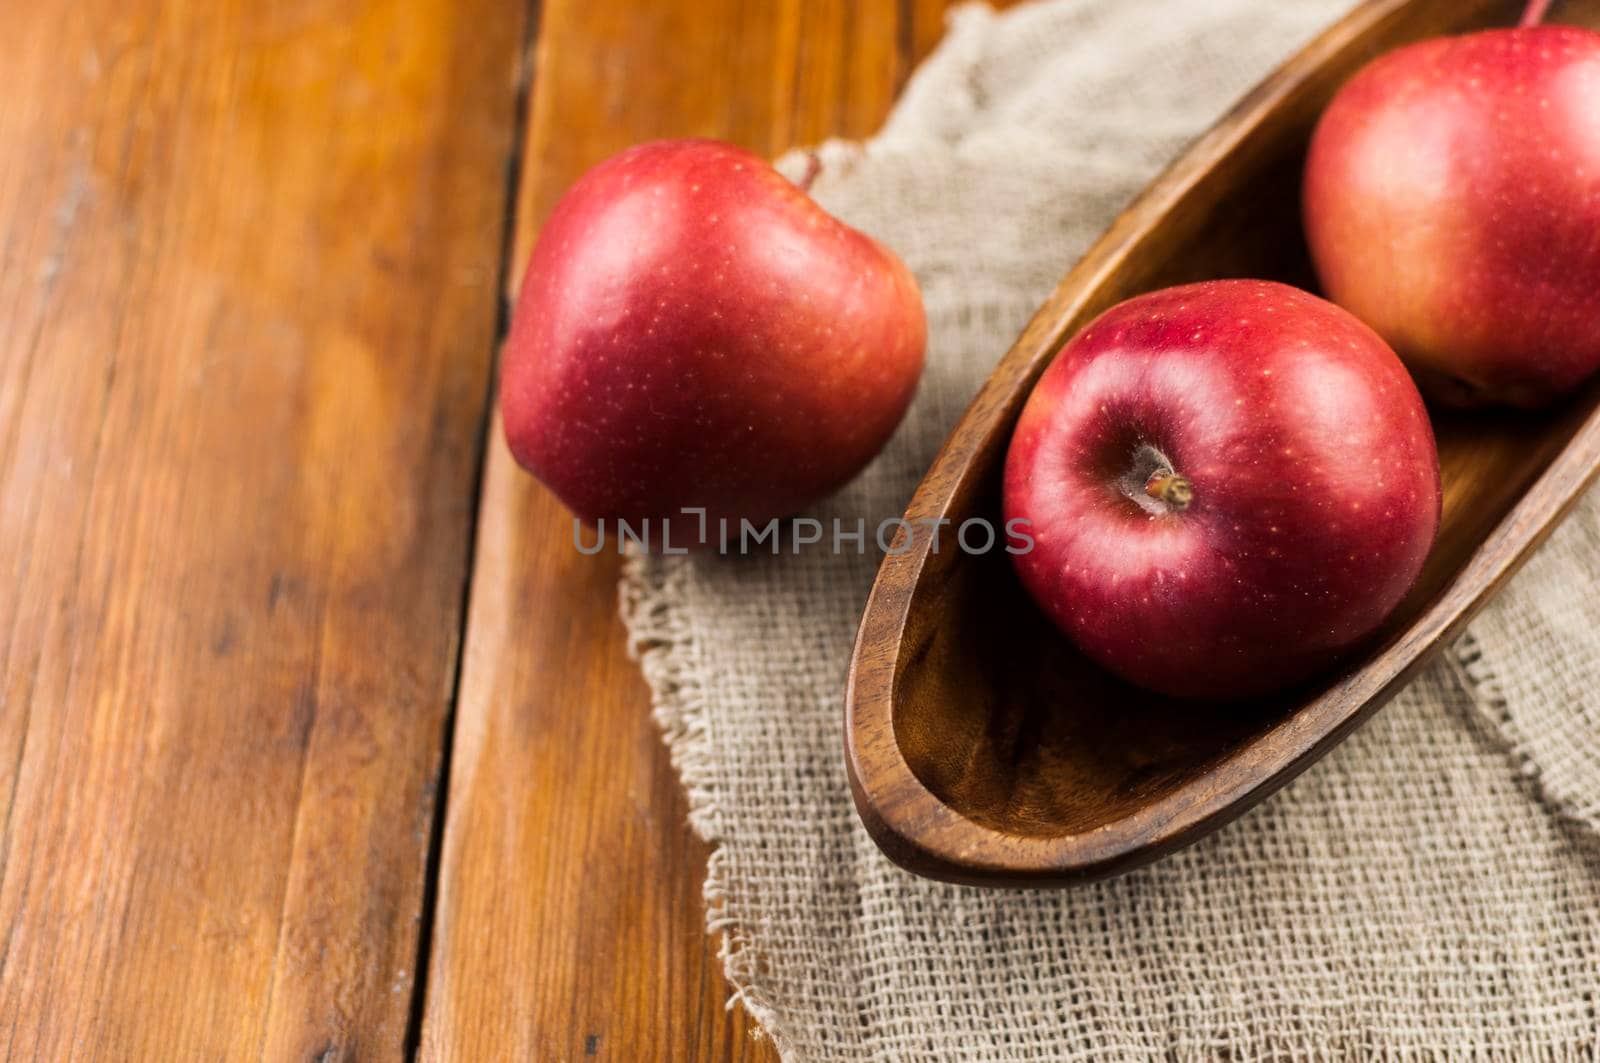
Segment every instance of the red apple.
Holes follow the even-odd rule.
[[[1258,281],[1217,281],[1167,289],[1128,300],[1104,313],[1067,344],[1044,374],[1025,406],[1009,449],[1004,480],[1004,517],[1027,520],[1035,545],[1013,559],[1025,586],[1046,614],[1091,658],[1135,684],[1171,695],[1218,699],[1254,696],[1282,688],[1323,667],[1372,633],[1400,601],[1419,573],[1439,526],[1441,499],[1437,452],[1421,397],[1397,357],[1369,327],[1327,301],[1281,284]]]
[[[905,411],[922,368],[926,325],[916,281],[894,253],[835,219],[759,157],[718,141],[684,140],[649,143],[624,152],[587,172],[559,202],[540,233],[518,300],[504,356],[500,398],[507,440],[514,456],[584,520],[673,518],[676,543],[699,529],[679,511],[703,506],[707,521],[768,520],[797,510],[847,482],[881,449]]]
[[[1338,94],[1316,128],[1305,173],[1304,222],[1315,262],[1327,295],[1373,326],[1406,360],[1429,396],[1458,407],[1500,402],[1529,408],[1556,400],[1600,367],[1600,33],[1551,24],[1424,41],[1384,55],[1360,71]]]

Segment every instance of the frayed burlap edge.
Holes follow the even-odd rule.
[[[706,693],[697,667],[695,635],[682,609],[690,565],[682,561],[658,559],[635,552],[625,558],[619,588],[620,612],[628,634],[628,655],[637,662],[651,692],[653,718],[661,730],[672,765],[686,793],[690,826],[711,848],[702,889],[708,931],[718,942],[718,955],[731,990],[726,1008],[742,1005],[755,1022],[755,1035],[769,1037],[785,1059],[792,1052],[779,1023],[779,1013],[757,984],[760,959],[747,935],[727,910],[728,880],[720,813],[712,783],[713,766],[702,742],[707,728]]]
[[[1477,733],[1505,754],[1515,769],[1528,796],[1570,830],[1575,828],[1586,852],[1595,853],[1597,822],[1578,802],[1574,795],[1566,794],[1548,779],[1512,710],[1510,698],[1488,654],[1472,631],[1468,630],[1445,653],[1447,664],[1469,695],[1467,702],[1476,717],[1473,721]]]

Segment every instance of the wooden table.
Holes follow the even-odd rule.
[[[8,591],[0,594],[0,1052],[7,1058],[347,1058],[771,1058],[740,1010],[731,1012],[698,895],[707,850],[684,827],[685,809],[615,617],[616,563],[572,551],[568,517],[511,462],[490,416],[494,357],[509,293],[542,217],[583,168],[639,139],[692,134],[725,137],[769,154],[830,135],[868,135],[943,26],[943,0],[83,0],[0,3],[0,559]]]

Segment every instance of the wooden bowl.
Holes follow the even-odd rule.
[[[1127,686],[1091,664],[1031,605],[1002,550],[975,557],[954,549],[931,552],[925,536],[881,566],[857,637],[847,697],[847,752],[855,804],[872,837],[893,861],[921,875],[975,884],[1062,885],[1118,874],[1186,845],[1245,811],[1325,754],[1443,649],[1548,534],[1600,469],[1600,389],[1592,388],[1560,408],[1539,414],[1435,415],[1445,494],[1441,534],[1417,586],[1365,652],[1334,673],[1271,703],[1221,707],[1175,703]],[[1062,282],[992,373],[908,505],[907,520],[999,518],[999,486],[1009,435],[1031,388],[1062,344],[1100,311],[1130,296],[1172,284],[1221,277],[1270,277],[1315,289],[1297,213],[1304,152],[1316,118],[1341,83],[1374,55],[1424,37],[1515,23],[1521,4],[1503,0],[1372,0],[1322,36],[1247,97],[1129,208]],[[1598,0],[1556,4],[1554,18],[1600,28]]]

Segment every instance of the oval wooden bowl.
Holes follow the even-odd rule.
[[[909,552],[886,558],[875,581],[853,653],[846,712],[848,763],[856,806],[872,837],[893,861],[921,875],[978,885],[1063,885],[1118,874],[1184,846],[1239,815],[1328,752],[1450,642],[1554,527],[1600,469],[1600,388],[1592,388],[1566,405],[1539,415],[1435,415],[1445,494],[1441,534],[1417,586],[1364,654],[1292,695],[1267,703],[1222,707],[1175,703],[1124,685],[1088,662],[1032,607],[1004,555],[930,550],[924,534]],[[1128,209],[1061,283],[985,383],[908,505],[907,520],[998,518],[1001,471],[1010,434],[1031,387],[1063,343],[1099,312],[1135,293],[1206,278],[1264,276],[1315,289],[1297,215],[1301,169],[1312,125],[1339,85],[1370,57],[1418,38],[1516,22],[1521,4],[1502,0],[1372,0],[1322,36],[1248,96]],[[1556,5],[1554,18],[1600,28],[1600,1],[1570,0]]]

